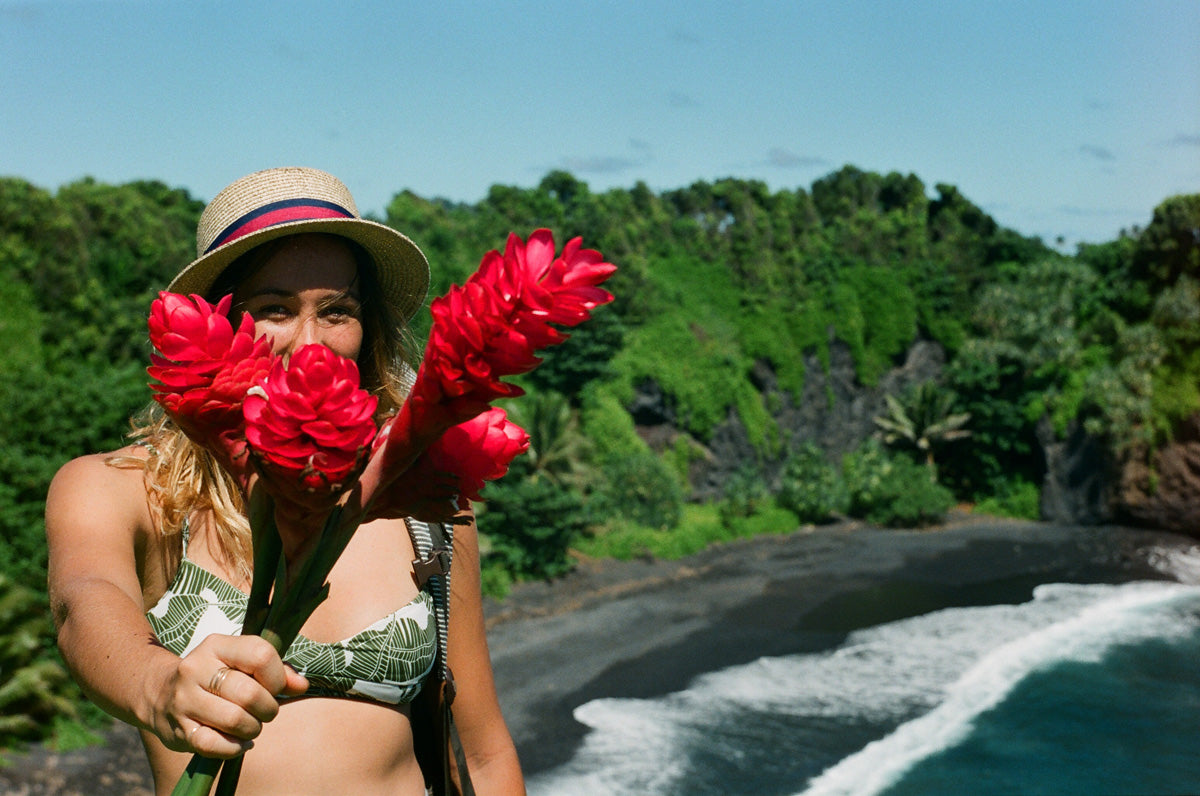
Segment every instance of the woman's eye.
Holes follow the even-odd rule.
[[[358,317],[358,311],[357,307],[348,305],[333,305],[322,309],[321,316],[333,320],[342,320],[356,318]]]
[[[256,319],[275,319],[285,317],[288,313],[288,309],[282,305],[276,304],[268,304],[256,308],[252,313]]]

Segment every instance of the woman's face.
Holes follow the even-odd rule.
[[[234,291],[234,306],[250,314],[254,320],[257,335],[272,338],[274,352],[287,357],[305,345],[315,343],[325,345],[341,356],[357,361],[363,342],[362,308],[357,282],[357,265],[349,245],[329,236],[305,234],[291,237]]]

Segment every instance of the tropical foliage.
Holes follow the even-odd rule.
[[[970,431],[965,428],[970,419],[970,414],[965,412],[953,413],[954,395],[942,389],[934,382],[924,382],[908,392],[902,399],[890,393],[884,396],[887,409],[885,414],[873,419],[887,445],[911,449],[920,455],[927,467],[931,481],[938,481],[934,450],[941,445],[970,436]]]
[[[533,437],[532,453],[484,492],[485,577],[490,585],[559,574],[570,568],[572,548],[594,554],[677,554],[713,540],[849,515],[883,523],[918,524],[936,520],[954,500],[982,501],[1027,515],[1045,471],[1036,430],[1040,421],[1061,433],[1082,426],[1117,452],[1153,450],[1200,404],[1200,195],[1171,197],[1148,211],[1148,226],[1067,255],[1000,225],[951,185],[926,186],[915,174],[878,174],[847,166],[803,188],[773,191],[757,180],[722,179],[655,193],[644,184],[598,192],[566,172],[552,172],[532,188],[496,186],[477,204],[460,204],[398,192],[380,219],[419,240],[434,266],[433,296],[466,279],[485,251],[503,246],[508,233],[549,227],[561,242],[577,235],[621,268],[606,286],[617,296],[522,382],[531,394],[513,403]],[[49,479],[66,459],[120,445],[128,416],[146,403],[146,316],[152,297],[193,254],[193,234],[202,203],[186,192],[149,180],[114,187],[86,179],[51,192],[14,177],[0,179],[0,406],[0,571],[14,587],[44,597],[45,550],[41,512]],[[857,384],[876,388],[917,339],[940,343],[948,358],[936,395],[895,393],[881,419],[894,442],[922,452],[918,460],[875,444],[851,451],[813,450],[780,419],[800,402],[813,367],[829,370],[834,342],[851,351]],[[714,471],[737,474],[707,491],[723,497],[707,506],[691,502],[731,421],[745,434],[738,461]],[[925,449],[935,453],[937,482],[930,482]],[[37,630],[41,649],[52,649],[50,628]],[[17,670],[0,668],[1,694]]]
[[[779,505],[792,511],[803,523],[825,523],[849,510],[849,496],[841,470],[833,465],[816,445],[810,442],[802,445],[788,457],[783,468],[779,490],[776,497]]]

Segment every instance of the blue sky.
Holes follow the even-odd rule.
[[[1200,4],[1194,0],[930,2],[707,2],[542,2],[232,2],[0,0],[0,171],[50,189],[87,175],[110,183],[152,177],[209,200],[226,183],[250,171],[276,165],[312,165],[342,176],[366,212],[381,213],[396,191],[475,203],[495,184],[534,186],[550,169],[566,169],[597,191],[644,182],[656,192],[729,176],[764,180],[772,190],[801,188],[848,163],[870,171],[914,173],[929,187],[949,182],[1007,226],[1050,242],[1104,241],[1149,220],[1154,206],[1172,194],[1200,192]]]

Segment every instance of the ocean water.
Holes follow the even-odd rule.
[[[1160,564],[1184,582],[1144,581],[1115,585],[1045,584],[1026,603],[951,608],[855,631],[838,647],[819,653],[770,658],[700,676],[685,690],[654,699],[602,699],[579,706],[574,717],[591,729],[572,760],[530,779],[533,796],[572,796],[750,794],[757,796],[1000,794],[1172,794],[1200,792],[1200,585],[1200,559],[1183,552],[1161,551]]]

